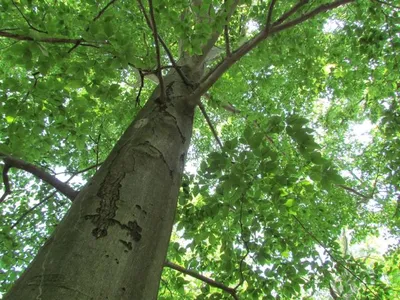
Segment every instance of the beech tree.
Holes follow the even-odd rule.
[[[377,0],[299,0],[295,1],[209,0],[67,1],[0,0],[1,61],[0,153],[4,191],[1,201],[2,292],[6,299],[295,299],[393,299],[399,296],[398,248],[393,244],[383,257],[357,256],[351,250],[349,238],[359,244],[371,237],[399,236],[399,170],[400,163],[399,102],[399,2]],[[361,129],[367,134],[362,140],[355,132]]]

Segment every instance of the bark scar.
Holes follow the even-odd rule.
[[[146,142],[141,143],[136,146],[135,145],[135,149],[140,150],[150,156],[157,157],[161,158],[164,163],[166,166],[169,172],[170,177],[173,178],[173,171],[170,167],[168,163],[165,158],[164,154],[156,147],[152,145],[149,141],[144,141]],[[149,151],[142,148],[148,148],[153,151]],[[153,152],[153,153],[150,152],[154,151]]]
[[[186,139],[182,131],[181,130],[179,125],[178,122],[177,118],[171,113],[167,110],[164,110],[164,113],[167,115],[172,117],[174,121],[176,127],[179,133],[181,138],[182,144],[185,144],[186,140]]]
[[[113,174],[112,169],[110,169],[102,183],[97,195],[100,199],[100,206],[96,210],[97,214],[93,215],[89,215],[85,216],[86,219],[90,219],[95,227],[92,231],[92,235],[97,238],[105,237],[108,233],[108,228],[113,225],[116,212],[118,208],[116,203],[119,199],[119,192],[121,185],[121,181],[125,178],[125,173],[121,173]]]

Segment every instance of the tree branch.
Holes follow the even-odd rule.
[[[139,69],[140,80],[140,84],[138,93],[136,99],[136,106],[140,106],[140,98],[142,90],[144,86],[144,75],[142,71],[140,70]]]
[[[241,111],[235,107],[230,103],[229,102],[221,105],[221,107],[225,109],[227,111],[234,114],[238,114],[242,112]],[[201,95],[208,100],[212,101],[212,99],[211,95],[207,93],[208,94]]]
[[[356,0],[338,0],[331,3],[325,4],[323,4],[311,11],[291,21],[289,21],[279,26],[274,26],[274,33],[290,28],[305,21],[310,19],[319,14],[333,9],[338,7],[355,1]]]
[[[220,140],[216,131],[207,113],[203,104],[201,103],[198,104],[198,105],[203,115],[206,120],[206,121],[212,132],[214,137],[221,149],[223,148],[223,146],[221,140]]]
[[[344,189],[361,197],[366,200],[370,199],[373,197],[365,195],[359,192],[352,188],[342,184],[338,184],[336,185]]]
[[[5,37],[17,40],[24,41],[31,41],[47,43],[64,44],[76,44],[78,43],[83,46],[94,47],[98,47],[98,46],[90,44],[82,44],[87,41],[81,38],[78,39],[60,38],[51,37],[47,38],[35,38],[28,36],[24,35],[16,34],[9,32],[4,31],[0,31],[0,37]],[[110,44],[109,43],[108,41],[92,41],[92,43],[106,44]]]
[[[300,8],[309,2],[309,0],[300,0],[299,2],[286,12],[275,22],[271,25],[274,27],[279,25],[289,18],[291,16],[297,12]]]
[[[185,76],[180,68],[177,64],[171,52],[164,41],[163,40],[159,34],[158,37],[158,38],[164,49],[172,65],[179,75],[184,83],[189,86],[191,84],[187,77]]]
[[[3,160],[5,164],[3,171],[3,180],[4,178],[4,170],[8,171],[9,168],[14,167],[25,171],[30,173],[36,177],[44,181],[54,187],[58,191],[67,197],[68,197],[72,202],[78,193],[77,191],[76,191],[67,184],[61,181],[54,176],[48,173],[44,170],[34,165],[19,159],[12,157],[0,152],[0,156]],[[7,170],[5,166],[10,166]]]
[[[160,89],[160,98],[161,102],[165,102],[165,91],[161,68],[161,59],[158,35],[156,22],[155,22],[153,5],[152,0],[148,0],[149,5],[150,19],[148,16],[145,10],[145,8],[141,0],[137,0],[140,8],[142,12],[149,27],[152,31],[154,39],[156,51],[157,67],[156,73],[159,81]]]
[[[43,31],[34,27],[22,12],[17,5],[14,0],[12,0],[13,5],[14,5],[20,14],[24,19],[28,25],[31,29],[36,31],[39,32],[47,34],[48,33],[47,31]]]
[[[272,14],[276,0],[271,0],[271,1],[268,12],[266,23],[266,31],[270,31],[269,30],[271,23],[272,18]]]
[[[318,238],[309,231],[307,229],[303,224],[296,216],[292,215],[291,215],[306,233],[319,245],[323,248],[326,253],[330,256],[332,260],[342,267],[348,272],[357,280],[365,286],[373,295],[377,296],[377,294],[369,288],[369,286],[358,276],[343,263],[339,260],[335,258],[335,257],[325,246]]]
[[[230,44],[229,33],[229,27],[228,22],[229,24],[228,15],[225,19],[226,23],[224,27],[224,34],[225,44],[226,52],[226,56],[230,56],[231,54]],[[226,4],[226,0],[224,2],[225,6]],[[228,14],[228,12],[226,13]]]
[[[118,0],[111,0],[104,8],[100,10],[98,14],[93,18],[92,22],[94,22],[101,17],[108,8],[110,6],[115,2]],[[70,53],[75,50],[78,46],[82,45],[83,46],[90,46],[87,44],[82,44],[82,40],[78,40],[75,44],[71,49],[69,49],[67,53]],[[90,27],[90,25],[89,24],[86,28],[86,31],[89,31]],[[94,47],[96,47],[95,45]]]
[[[58,191],[54,191],[43,199],[21,215],[18,219],[11,227],[11,229],[15,228],[26,216],[38,207],[46,202],[54,196],[57,192]],[[73,172],[72,174],[65,183],[66,184],[72,180],[76,175],[83,173],[94,168],[96,168],[102,164],[103,162],[96,164],[88,167],[84,169]]]
[[[196,90],[190,95],[191,100],[195,101],[202,95],[234,64],[246,54],[256,47],[259,44],[270,36],[284,30],[295,26],[315,16],[320,13],[325,12],[354,1],[355,0],[338,0],[328,4],[324,4],[309,12],[293,20],[278,26],[273,26],[268,30],[264,29],[250,40],[234,51],[230,57],[227,57],[212,70],[204,76],[202,81]]]
[[[98,14],[94,17],[92,21],[94,22],[101,17],[108,8],[118,0],[111,0],[104,8],[100,10]]]
[[[161,37],[157,32],[157,35],[158,39],[166,53],[171,63],[173,68],[175,69],[182,80],[186,85],[191,85],[191,84],[180,68],[177,64],[172,54],[164,40]],[[139,5],[145,17],[147,23],[150,28],[152,29],[150,20],[145,12],[144,7],[141,1],[139,0],[138,1]],[[168,68],[171,66],[163,66],[165,67],[160,66],[160,69]],[[143,83],[143,79],[142,77],[142,81]],[[160,79],[159,82],[160,84]],[[140,91],[139,94],[140,96]]]
[[[228,104],[223,104],[222,107],[223,108],[227,111],[228,111],[234,114],[238,114],[242,112],[241,111],[233,106],[231,103],[226,103]]]
[[[45,203],[46,202],[54,196],[57,192],[55,191],[53,192],[47,196],[42,200],[26,211],[17,219],[13,225],[11,225],[11,229],[15,228],[22,220],[34,210],[38,207]]]
[[[169,261],[164,262],[164,266],[168,267],[175,270],[200,280],[216,288],[218,288],[230,294],[233,298],[237,300],[239,299],[237,295],[236,290],[227,286],[222,283],[221,283],[190,270],[187,269],[183,267]]]
[[[244,228],[242,220],[243,214],[243,201],[244,195],[243,193],[240,199],[240,215],[239,219],[240,229],[240,238],[242,241],[246,251],[244,255],[241,257],[239,265],[240,280],[238,284],[236,285],[234,289],[237,290],[238,287],[242,285],[244,281],[243,270],[243,264],[250,252],[248,245],[248,243],[249,241],[245,239],[244,234]]]
[[[198,65],[202,65],[205,61],[209,53],[214,46],[216,42],[221,34],[220,30],[219,32],[215,32],[205,45],[202,50],[202,58],[198,63]],[[229,11],[227,12],[226,21],[228,23],[231,17],[235,11],[238,4],[239,4],[239,0],[234,0],[234,2],[230,7]]]
[[[397,6],[393,4],[389,3],[385,1],[379,0],[373,0],[375,1],[384,5],[385,5],[389,6],[393,8],[400,9],[400,6]]]
[[[230,56],[231,54],[230,46],[229,33],[229,29],[228,25],[225,25],[224,28],[225,47],[226,49],[226,56]]]
[[[3,168],[2,176],[4,185],[5,186],[4,191],[4,193],[0,199],[0,203],[1,203],[5,200],[7,196],[11,194],[11,189],[8,174],[8,170],[9,172],[10,166],[6,164],[5,164]]]

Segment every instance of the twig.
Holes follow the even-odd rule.
[[[328,4],[324,4],[305,14],[293,20],[278,26],[276,24],[267,31],[266,28],[259,33],[232,53],[231,57],[227,57],[208,73],[204,76],[202,81],[196,90],[190,95],[190,100],[197,101],[227,70],[246,54],[256,47],[260,43],[270,36],[279,32],[295,26],[315,16],[320,13],[325,12],[340,6],[353,2],[355,0],[338,0]]]
[[[242,112],[241,111],[233,106],[231,103],[226,104],[222,105],[222,109],[223,107],[225,110],[230,112],[234,114],[238,114]]]
[[[161,279],[162,284],[163,283],[165,287],[169,292],[171,297],[173,296],[173,294],[171,290],[168,285],[168,282],[162,278]]]
[[[359,196],[366,200],[373,198],[370,196],[365,195],[361,193],[350,187],[346,186],[342,184],[338,184],[336,185],[342,188]]]
[[[165,51],[166,52],[173,67],[186,85],[190,86],[192,85],[185,75],[183,73],[181,69],[177,64],[171,52],[159,34],[158,33],[158,38]]]
[[[219,32],[215,32],[207,42],[203,48],[202,51],[202,59],[199,60],[197,64],[198,66],[203,65],[205,60],[206,60],[207,56],[211,50],[215,45],[216,41],[217,41],[221,34],[220,30]],[[236,8],[240,1],[238,0],[234,0],[234,1],[230,6],[229,10],[227,11],[226,22],[230,22],[229,21],[236,9]],[[221,12],[222,14],[222,10],[221,8]]]
[[[272,25],[273,27],[277,26],[281,24],[291,16],[297,12],[300,8],[309,2],[309,0],[300,0],[299,2],[286,12],[275,22]]]
[[[202,103],[199,103],[198,105],[204,117],[212,132],[214,137],[221,149],[223,148],[223,146],[221,140],[220,140],[216,131],[205,109],[205,108]]]
[[[103,162],[99,162],[101,163],[98,163],[94,165],[88,167],[84,169],[80,170],[77,171],[72,173],[71,178],[70,178],[65,182],[67,183],[75,176],[82,173],[86,172],[94,168],[98,169],[96,168],[100,166],[104,163]]]
[[[230,294],[233,298],[237,300],[239,299],[237,295],[236,290],[227,286],[222,283],[221,283],[190,270],[187,269],[183,267],[169,261],[164,262],[164,266],[168,267],[175,270],[200,280],[216,288],[218,288]]]
[[[94,22],[101,17],[108,8],[110,6],[115,2],[118,0],[111,0],[104,8],[100,10],[98,14],[93,18],[92,22]],[[71,49],[69,49],[67,53],[71,53],[74,50],[79,46],[89,46],[97,48],[99,48],[100,47],[88,44],[82,44],[83,40],[81,39],[80,41],[79,39]],[[89,31],[90,27],[90,25],[86,27],[86,31]]]
[[[101,17],[104,13],[111,5],[117,1],[118,0],[111,0],[104,8],[100,10],[98,14],[94,17],[92,21],[94,22]]]
[[[241,198],[240,205],[240,216],[239,220],[240,226],[240,237],[245,247],[246,251],[246,252],[242,257],[240,261],[239,267],[240,279],[239,283],[235,286],[234,290],[237,290],[238,287],[242,285],[244,281],[243,272],[243,265],[244,261],[250,253],[248,245],[248,241],[244,239],[243,233],[244,231],[242,219],[243,211],[243,199],[244,195],[243,193]]]
[[[92,165],[84,169],[73,172],[66,171],[58,173],[56,175],[69,173],[72,176],[65,182],[67,183],[75,176],[82,173],[86,172],[90,170],[98,167],[102,165],[104,163],[102,162],[99,163],[94,165]]]
[[[8,31],[19,30],[22,28],[0,28],[0,31]]]
[[[343,5],[348,4],[355,1],[356,0],[338,0],[331,3],[321,5],[313,10],[291,21],[289,21],[279,26],[274,26],[274,33],[277,32],[290,28],[303,22],[310,19],[319,14],[333,9]]]
[[[35,209],[47,201],[57,193],[57,191],[55,191],[49,195],[42,200],[27,211],[22,215],[20,217],[11,227],[11,229],[15,228],[25,217]],[[65,183],[66,184],[72,180],[73,178],[79,174],[83,173],[94,168],[96,168],[102,164],[104,162],[102,162],[95,165],[90,166],[86,168],[72,173],[72,174]]]
[[[53,192],[43,199],[43,200],[36,204],[28,210],[23,213],[18,219],[11,227],[11,229],[15,228],[25,217],[38,207],[46,202],[54,196],[57,192],[55,191]]]
[[[400,6],[397,6],[393,4],[389,3],[385,1],[379,0],[373,0],[375,1],[385,5],[389,6],[393,8],[400,9]]]
[[[36,72],[31,75],[34,77],[34,82],[30,90],[27,91],[23,99],[23,103],[24,102],[28,99],[29,95],[30,95],[37,85],[38,79],[36,76],[40,74],[40,72]],[[19,110],[18,111],[19,113]]]
[[[52,186],[57,190],[73,201],[76,196],[79,193],[76,191],[67,184],[61,181],[54,176],[48,173],[44,170],[34,165],[19,159],[12,157],[0,152],[0,156],[1,156],[6,166],[17,168],[25,171],[30,173],[40,179],[44,181]],[[3,179],[4,177],[4,171],[3,173]]]
[[[16,34],[4,31],[0,31],[0,37],[5,37],[17,40],[24,41],[31,41],[47,43],[64,44],[74,44],[79,43],[83,46],[93,47],[97,47],[98,49],[98,46],[86,43],[84,45],[83,42],[87,42],[85,40],[81,38],[77,39],[61,38],[56,38],[52,37],[46,38],[36,38],[36,39],[32,37],[24,35]],[[109,44],[109,42],[107,41],[93,41],[91,42],[102,44]]]
[[[242,112],[241,111],[233,106],[231,103],[227,103],[220,106],[225,109],[227,111],[234,114],[238,114]],[[207,93],[202,96],[207,99],[212,101],[212,96],[211,98],[210,94]]]
[[[152,31],[154,39],[156,51],[157,67],[156,73],[159,81],[160,89],[160,98],[161,102],[165,102],[165,91],[161,68],[161,60],[159,44],[157,29],[156,23],[155,21],[152,0],[148,0],[149,5],[150,19],[146,12],[143,4],[141,0],[137,0],[140,8],[142,12],[149,27]]]
[[[14,5],[20,14],[24,19],[28,25],[31,29],[41,33],[43,33],[47,34],[49,32],[45,31],[38,29],[31,24],[30,22],[25,16],[22,12],[17,5],[14,0],[12,0],[13,5]]]
[[[100,132],[97,139],[96,148],[96,172],[97,170],[97,166],[99,163],[99,147],[101,135],[101,134]]]
[[[298,223],[302,228],[314,241],[318,243],[331,258],[334,261],[341,266],[347,271],[357,280],[364,285],[367,289],[369,291],[378,298],[379,298],[377,294],[369,288],[367,284],[351,270],[343,263],[339,260],[337,260],[331,252],[326,248],[324,244],[309,231],[306,228],[303,224],[296,216],[292,215],[291,215]]]
[[[79,46],[82,42],[80,39],[79,41],[77,41],[75,45],[66,52],[69,53],[70,53]]]

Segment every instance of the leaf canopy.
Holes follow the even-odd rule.
[[[400,215],[400,187],[399,26],[399,8],[395,1],[371,1],[363,0],[322,13],[298,25],[273,35],[244,56],[220,77],[202,100],[223,145],[220,149],[202,115],[196,114],[191,151],[182,185],[174,230],[167,259],[237,289],[240,299],[322,299],[331,296],[355,299],[394,299],[400,296],[398,266],[400,255],[397,244],[375,259],[371,253],[363,257],[346,249],[351,245],[342,241],[351,233],[353,245],[358,245],[373,236],[399,237]],[[136,1],[61,1],[0,0],[0,152],[15,156],[57,173],[64,180],[82,170],[103,161],[127,126],[155,87],[157,60],[153,36]],[[1,292],[5,293],[30,261],[68,209],[70,201],[26,172],[10,170],[13,194],[1,205],[0,235],[1,259]],[[271,5],[265,1],[240,1],[228,22],[226,12],[237,1],[211,1],[156,0],[153,4],[158,31],[176,60],[185,56],[201,55],[203,47],[215,31],[223,31],[228,24],[229,47],[233,51],[255,36],[264,27]],[[230,299],[230,294],[165,267],[159,294],[159,299]],[[222,34],[214,45],[215,57],[207,62],[207,70],[213,69],[225,56],[227,40]],[[296,1],[274,1],[275,5],[271,18],[273,22],[296,5]],[[301,6],[294,16],[301,16],[328,2],[318,0]],[[78,189],[95,173],[93,167],[70,184]],[[164,76],[172,68],[166,52],[160,56]]]

